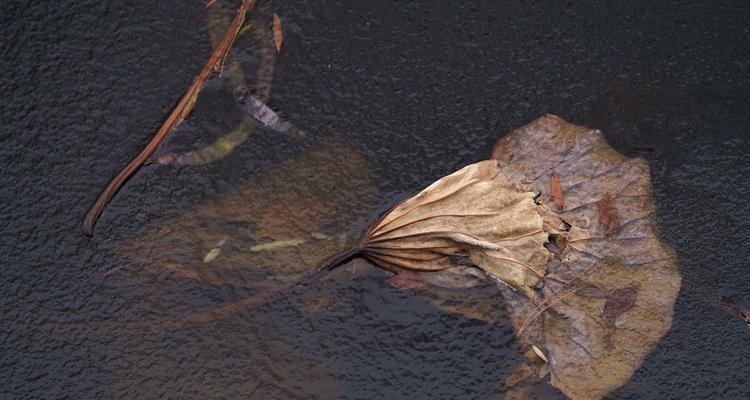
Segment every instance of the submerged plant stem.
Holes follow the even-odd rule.
[[[153,137],[142,151],[116,175],[114,179],[103,190],[89,210],[83,221],[82,230],[85,235],[92,236],[95,224],[105,207],[127,180],[135,174],[140,168],[153,154],[164,139],[190,112],[196,100],[198,95],[213,71],[219,69],[245,20],[246,13],[250,11],[255,5],[256,0],[243,0],[232,22],[226,31],[221,41],[216,47],[201,71],[196,77],[193,83]]]
[[[354,248],[335,255],[324,262],[317,268],[301,278],[293,282],[268,291],[263,291],[234,303],[209,310],[168,319],[155,324],[151,323],[142,323],[130,324],[129,328],[142,333],[152,333],[161,331],[178,329],[193,325],[197,325],[221,319],[245,310],[264,305],[299,288],[311,285],[318,281],[328,273],[363,255],[362,249]]]

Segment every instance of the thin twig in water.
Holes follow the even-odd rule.
[[[147,162],[167,135],[189,114],[201,90],[211,75],[212,71],[217,69],[223,61],[244,22],[246,14],[255,6],[255,0],[243,0],[232,22],[200,73],[196,77],[193,83],[153,137],[142,151],[129,163],[125,166],[105,188],[97,198],[85,217],[82,227],[83,234],[91,237],[97,220],[106,206],[125,182],[137,172],[143,164]]]

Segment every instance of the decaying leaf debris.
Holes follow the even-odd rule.
[[[548,305],[548,309],[533,319],[519,339],[523,346],[538,346],[549,358],[551,383],[573,399],[596,399],[625,383],[650,351],[671,326],[673,308],[681,280],[673,250],[659,239],[654,217],[655,209],[650,193],[650,173],[645,160],[625,158],[609,146],[600,131],[576,126],[549,114],[503,137],[495,146],[493,157],[498,160],[499,167],[512,181],[523,181],[528,190],[542,194],[543,205],[552,210],[551,198],[546,193],[552,168],[559,177],[565,198],[565,210],[554,216],[563,222],[563,230],[547,229],[552,243],[546,245],[553,255],[547,264],[542,285],[535,288],[535,298],[501,287],[517,331],[539,305]]]
[[[495,147],[493,160],[478,162],[442,179],[392,209],[369,229],[360,246],[366,258],[393,272],[421,273],[429,283],[431,274],[472,266],[480,269],[500,285],[522,345],[547,356],[551,383],[573,399],[597,399],[626,382],[649,352],[670,327],[674,302],[681,283],[672,249],[658,239],[647,164],[641,159],[627,159],[609,146],[599,131],[576,126],[550,114],[504,137]]]
[[[475,265],[503,282],[517,285],[521,291],[533,286],[544,276],[544,270],[549,254],[543,245],[547,237],[534,199],[535,194],[524,190],[501,173],[496,160],[487,160],[468,166],[453,174],[439,180],[417,195],[396,206],[369,230],[361,245],[364,256],[386,269],[397,272],[403,269],[414,271],[437,271],[460,265]]]
[[[550,383],[573,399],[598,399],[626,382],[671,325],[673,306],[681,283],[673,250],[659,239],[653,216],[655,208],[651,199],[649,170],[644,160],[625,158],[610,147],[599,131],[577,126],[549,114],[503,137],[494,148],[493,158],[468,166],[435,182],[417,195],[398,204],[371,226],[359,242],[323,268],[327,271],[357,254],[398,275],[388,280],[394,286],[406,289],[433,287],[471,288],[488,279],[498,284],[524,353],[536,360],[525,367],[527,372],[537,370],[534,376],[549,376]],[[273,297],[265,294],[192,320],[199,321],[222,317]],[[286,254],[310,261],[293,246],[280,248]],[[194,273],[175,266],[188,277],[211,276],[216,271]],[[274,218],[260,228],[282,222]],[[167,249],[163,253],[168,260],[175,252]],[[300,241],[300,245],[315,247],[315,243]],[[550,184],[553,173],[560,186]],[[288,233],[276,240],[294,239]],[[258,210],[269,216],[268,206]],[[245,262],[239,258],[232,260],[235,265]],[[564,197],[564,208],[557,205]],[[218,275],[212,281],[222,282]],[[218,240],[218,232],[210,241]]]
[[[281,20],[277,13],[273,13],[273,33],[274,45],[276,49],[277,53],[280,53],[283,41],[283,33],[282,29]]]

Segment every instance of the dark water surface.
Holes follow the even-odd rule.
[[[128,327],[237,301],[249,295],[242,287],[208,284],[127,261],[121,248],[211,200],[263,182],[286,160],[288,166],[324,145],[346,146],[366,164],[352,174],[360,185],[330,186],[331,208],[338,219],[360,228],[391,204],[464,165],[488,157],[493,143],[503,134],[549,111],[584,126],[599,128],[618,152],[650,162],[662,236],[677,250],[683,281],[673,326],[628,384],[609,395],[610,399],[750,399],[750,333],[744,323],[717,305],[723,295],[750,309],[750,207],[746,204],[750,188],[750,3],[730,0],[720,7],[683,1],[573,2],[443,2],[307,1],[261,2],[260,12],[281,14],[287,35],[276,68],[271,103],[309,134],[302,141],[259,129],[228,158],[203,168],[146,167],[129,182],[104,213],[93,239],[84,238],[78,229],[84,213],[104,185],[146,142],[211,53],[202,1],[69,1],[47,2],[10,0],[0,3],[2,26],[2,140],[0,312],[0,398],[152,398],[363,399],[504,398],[506,378],[523,362],[503,314],[493,325],[447,311],[412,293],[387,287],[382,273],[359,261],[356,275],[343,274],[270,305],[197,326],[143,334]],[[208,85],[191,117],[162,147],[176,152],[209,143],[233,127],[240,116],[225,85],[217,78]],[[252,77],[252,44],[241,38],[235,46]],[[564,398],[556,389],[540,383],[534,390],[540,399]],[[331,175],[353,167],[333,154],[329,163]],[[297,181],[288,188],[304,194],[306,185]],[[304,298],[322,307],[297,307]]]

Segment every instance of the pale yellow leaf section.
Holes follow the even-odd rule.
[[[485,160],[468,166],[435,182],[418,194],[396,206],[369,230],[364,245],[366,256],[388,269],[435,271],[468,264],[476,265],[492,277],[528,294],[544,275],[549,253],[544,247],[548,236],[543,230],[543,221],[538,212],[533,193],[510,181],[499,171],[497,161]]]

